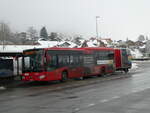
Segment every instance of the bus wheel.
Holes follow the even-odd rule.
[[[63,82],[67,81],[68,77],[66,76],[68,76],[67,72],[64,71],[63,73],[62,71],[62,75],[61,82]]]
[[[128,71],[128,68],[125,68],[124,71],[126,73],[128,73],[129,69]]]
[[[102,77],[106,77],[106,74],[105,69],[102,69],[101,74]]]

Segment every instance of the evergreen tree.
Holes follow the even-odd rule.
[[[145,39],[144,35],[139,35],[138,40],[138,41],[143,42]]]
[[[53,32],[51,32],[51,36],[50,34],[49,39],[52,41],[58,41],[57,36],[58,38],[57,33]]]
[[[79,36],[78,36],[74,38],[73,42],[78,45],[81,45],[81,40],[83,40],[83,38]]]
[[[48,35],[47,31],[45,27],[43,27],[40,32],[40,37],[43,38],[47,40],[48,39]]]

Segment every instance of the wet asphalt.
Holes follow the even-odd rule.
[[[98,77],[94,77],[79,81],[80,80],[70,80],[65,83],[61,83],[57,81],[53,82],[46,83],[32,82],[24,82],[26,83],[15,81],[17,82],[4,87],[0,89],[0,113],[30,113],[34,112],[39,113],[149,113],[150,111],[150,73],[150,62],[148,61],[146,62],[138,62],[139,67],[137,69],[133,69],[127,74],[119,72],[113,75],[108,75],[111,77],[104,77],[106,78]]]

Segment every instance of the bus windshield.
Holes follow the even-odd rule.
[[[42,53],[43,55],[43,50],[35,50],[33,51],[26,51],[24,52],[23,63],[23,72],[38,72],[43,71],[44,66],[43,65],[42,55],[43,57]]]

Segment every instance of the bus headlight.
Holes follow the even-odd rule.
[[[43,75],[39,76],[40,79],[44,79],[45,77],[45,75]]]

